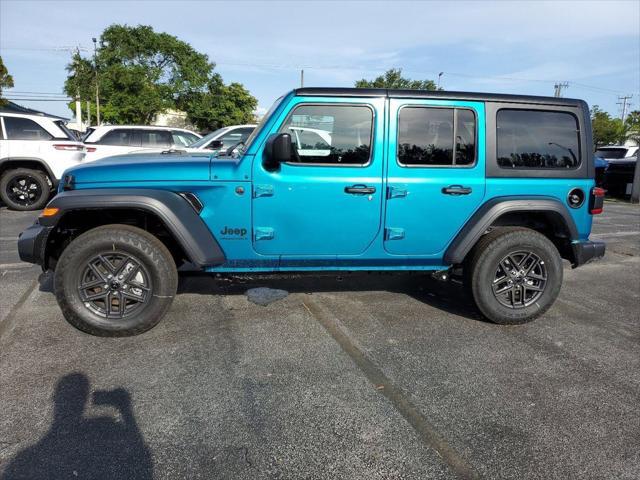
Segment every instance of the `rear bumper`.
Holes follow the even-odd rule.
[[[52,229],[52,227],[43,226],[38,223],[35,223],[20,234],[18,238],[18,251],[20,259],[25,262],[32,263],[40,265],[44,265],[45,257],[45,251],[48,237]]]
[[[585,242],[578,242],[572,243],[572,247],[574,256],[574,261],[572,265],[575,268],[592,261],[600,259],[605,255],[606,245],[604,242],[583,241]]]

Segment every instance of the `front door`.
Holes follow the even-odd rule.
[[[274,125],[271,134],[285,132],[291,134],[292,142],[297,155],[294,161],[281,165],[277,171],[267,171],[263,165],[263,150],[258,151],[253,163],[253,243],[255,251],[263,255],[305,256],[358,255],[365,251],[375,238],[381,226],[383,157],[384,99],[341,99],[296,97]]]
[[[457,233],[480,205],[484,196],[485,186],[485,137],[484,104],[480,102],[425,100],[391,99],[389,112],[388,181],[385,226],[385,250],[393,255],[428,256],[440,256]]]

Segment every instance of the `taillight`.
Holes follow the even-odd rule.
[[[54,144],[53,146],[56,150],[69,151],[81,151],[85,150],[83,145],[63,144]]]
[[[601,214],[603,211],[604,197],[606,192],[607,191],[599,187],[595,187],[591,189],[590,208],[589,210],[592,215]]]
[[[85,147],[86,151],[87,152],[92,153],[90,152],[94,152],[98,149],[95,147]]]

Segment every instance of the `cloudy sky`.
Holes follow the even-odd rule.
[[[553,95],[555,81],[569,81],[565,96],[581,98],[619,115],[618,96],[632,94],[633,108],[640,107],[640,1],[426,1],[405,2],[361,1],[288,2],[138,1],[26,1],[0,0],[0,53],[15,81],[12,97],[23,98],[61,93],[69,55],[66,49],[77,45],[92,50],[91,39],[112,23],[151,25],[155,30],[171,33],[208,55],[226,81],[240,81],[257,97],[262,110],[286,90],[299,86],[300,68],[305,68],[305,86],[352,86],[356,79],[373,77],[392,67],[401,67],[409,78],[434,79],[442,72],[442,85],[448,90],[456,90]],[[72,116],[63,101],[20,101],[25,105],[65,116]]]

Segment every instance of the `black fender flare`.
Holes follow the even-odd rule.
[[[121,189],[85,189],[65,191],[59,194],[46,207],[61,209],[54,217],[40,217],[39,221],[41,225],[53,227],[66,212],[81,210],[122,209],[134,209],[141,210],[154,214],[163,222],[186,253],[190,261],[200,268],[225,263],[225,256],[216,239],[192,205],[184,198],[177,193],[165,190],[119,188]]]
[[[45,171],[49,177],[54,186],[58,183],[59,179],[58,180],[49,166],[42,158],[34,157],[15,157],[5,157],[0,159],[0,172],[6,169],[10,169],[10,167],[6,168],[6,164],[10,164],[14,162],[18,163],[21,162],[33,162],[39,164]]]
[[[571,240],[578,239],[578,231],[575,223],[566,206],[554,197],[538,196],[509,196],[493,198],[482,205],[472,216],[458,233],[445,252],[444,259],[445,264],[460,264],[479,239],[498,218],[507,213],[514,212],[541,212],[551,214],[557,222],[561,223],[568,233]]]

